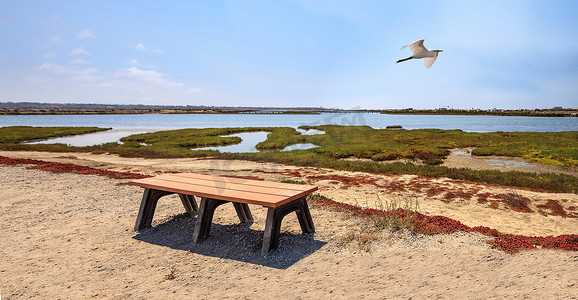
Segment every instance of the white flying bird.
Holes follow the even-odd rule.
[[[438,52],[443,52],[443,50],[429,50],[423,46],[424,39],[419,40],[407,45],[404,45],[401,49],[405,48],[405,47],[409,46],[411,51],[413,55],[407,58],[398,60],[396,63],[398,63],[412,59],[419,59],[424,58],[425,67],[429,69],[434,63],[438,56]]]

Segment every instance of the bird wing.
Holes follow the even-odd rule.
[[[412,53],[413,54],[419,53],[424,51],[428,51],[428,49],[424,47],[423,43],[424,41],[424,39],[420,39],[422,40],[419,40],[403,46],[401,49],[405,48],[405,47],[409,46]]]
[[[426,68],[428,69],[432,67],[434,63],[438,56],[438,52],[436,52],[434,57],[428,57],[424,58],[424,63]]]

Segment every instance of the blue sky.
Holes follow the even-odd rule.
[[[578,1],[364,1],[297,0],[225,1],[56,1],[0,0],[0,102],[31,102],[247,106],[355,108],[523,108],[578,107]],[[444,50],[432,68],[426,69],[422,61],[412,60],[396,65],[396,60],[410,56],[410,50],[399,47],[425,37],[425,47]]]

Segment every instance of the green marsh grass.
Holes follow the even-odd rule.
[[[0,127],[0,144],[11,144],[29,141],[68,136],[91,133],[109,130],[112,128],[84,127],[43,127],[21,126],[10,126],[8,127]]]
[[[222,159],[239,159],[264,162],[271,162],[297,166],[309,166],[354,171],[391,174],[413,174],[425,177],[440,177],[503,185],[535,188],[560,192],[578,193],[578,178],[570,175],[547,173],[534,173],[513,171],[503,172],[495,170],[475,170],[464,168],[449,168],[439,165],[453,148],[473,148],[472,155],[497,155],[523,158],[527,161],[548,164],[570,169],[578,168],[578,131],[568,132],[508,132],[474,133],[457,130],[422,129],[415,130],[397,129],[376,129],[366,126],[323,125],[319,126],[302,126],[301,129],[317,129],[326,133],[317,135],[302,135],[293,128],[283,127],[263,127],[184,129],[132,135],[121,139],[122,143],[113,143],[84,147],[73,147],[60,144],[24,144],[20,142],[36,139],[106,130],[97,128],[17,127],[0,128],[0,150],[75,151],[101,153],[112,153],[127,157],[162,158],[195,157],[210,157]],[[256,148],[263,151],[256,153],[223,153],[213,150],[190,150],[199,147],[232,145],[240,142],[240,138],[227,136],[232,134],[257,131],[269,132],[266,141],[257,144]],[[320,146],[316,148],[290,151],[279,151],[287,146],[301,143],[310,143]],[[343,160],[352,157],[365,160]],[[410,162],[397,162],[402,159]]]

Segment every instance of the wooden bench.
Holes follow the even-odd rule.
[[[307,195],[317,190],[317,186],[281,183],[188,173],[179,173],[177,174],[166,174],[150,178],[134,180],[130,184],[145,188],[135,227],[135,232],[150,227],[153,217],[157,202],[161,197],[172,194],[178,194],[187,212],[191,214],[198,212],[193,238],[193,243],[199,243],[208,237],[215,209],[220,205],[231,202],[234,207],[241,222],[252,222],[253,218],[249,209],[248,204],[260,205],[268,208],[266,223],[263,240],[262,252],[265,256],[269,251],[278,247],[281,223],[283,218],[291,212],[296,212],[303,233],[314,233],[314,226],[306,200]],[[198,208],[194,197],[200,197],[200,204]]]

